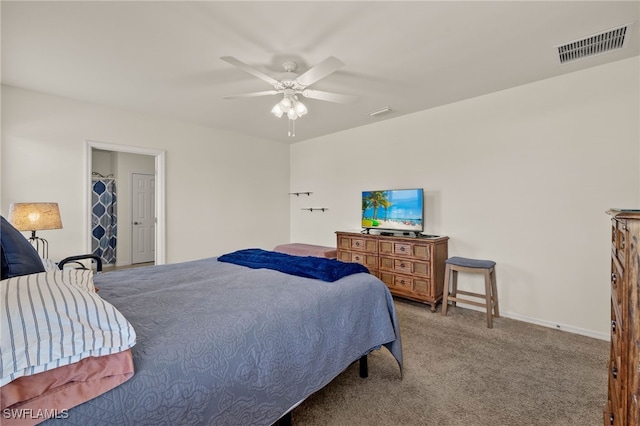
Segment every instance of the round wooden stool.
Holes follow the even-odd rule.
[[[455,306],[456,302],[460,302],[482,307],[485,307],[487,315],[487,324],[488,328],[493,328],[493,318],[499,318],[499,312],[495,268],[496,262],[488,260],[480,260],[457,257],[452,257],[446,260],[445,275],[444,279],[445,283],[442,305],[442,314],[446,316],[447,309],[449,300]],[[459,290],[457,288],[457,278],[458,272],[476,273],[480,273],[484,274],[485,288],[485,294]],[[484,303],[473,300],[459,298],[458,294],[484,299]],[[450,293],[449,288],[450,283],[452,284]]]

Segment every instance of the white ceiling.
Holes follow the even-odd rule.
[[[285,2],[144,1],[140,2],[1,1],[2,83],[70,98],[166,117],[288,143],[300,141],[618,60],[639,55],[638,28],[640,1],[534,1],[486,2],[482,1],[346,2],[305,1]],[[315,89],[359,96],[357,102],[347,105],[305,99],[309,114],[296,121],[296,138],[287,138],[287,118],[276,119],[268,112],[281,96],[227,100],[222,96],[272,89],[268,84],[218,58],[230,55],[272,76],[282,72],[282,62],[294,59],[302,72],[332,55],[347,65],[310,87]],[[627,45],[623,49],[563,65],[559,63],[556,46],[635,21]],[[372,119],[368,113],[389,105],[393,111]]]

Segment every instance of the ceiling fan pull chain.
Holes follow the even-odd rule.
[[[289,119],[288,120],[288,136],[291,137],[295,137],[295,120]]]

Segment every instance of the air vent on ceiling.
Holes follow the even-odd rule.
[[[592,35],[582,39],[558,46],[559,59],[561,64],[573,61],[619,49],[623,47],[629,31],[629,25],[625,25],[607,31]]]

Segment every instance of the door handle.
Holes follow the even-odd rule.
[[[138,225],[142,223],[135,221],[133,223],[134,225]]]

